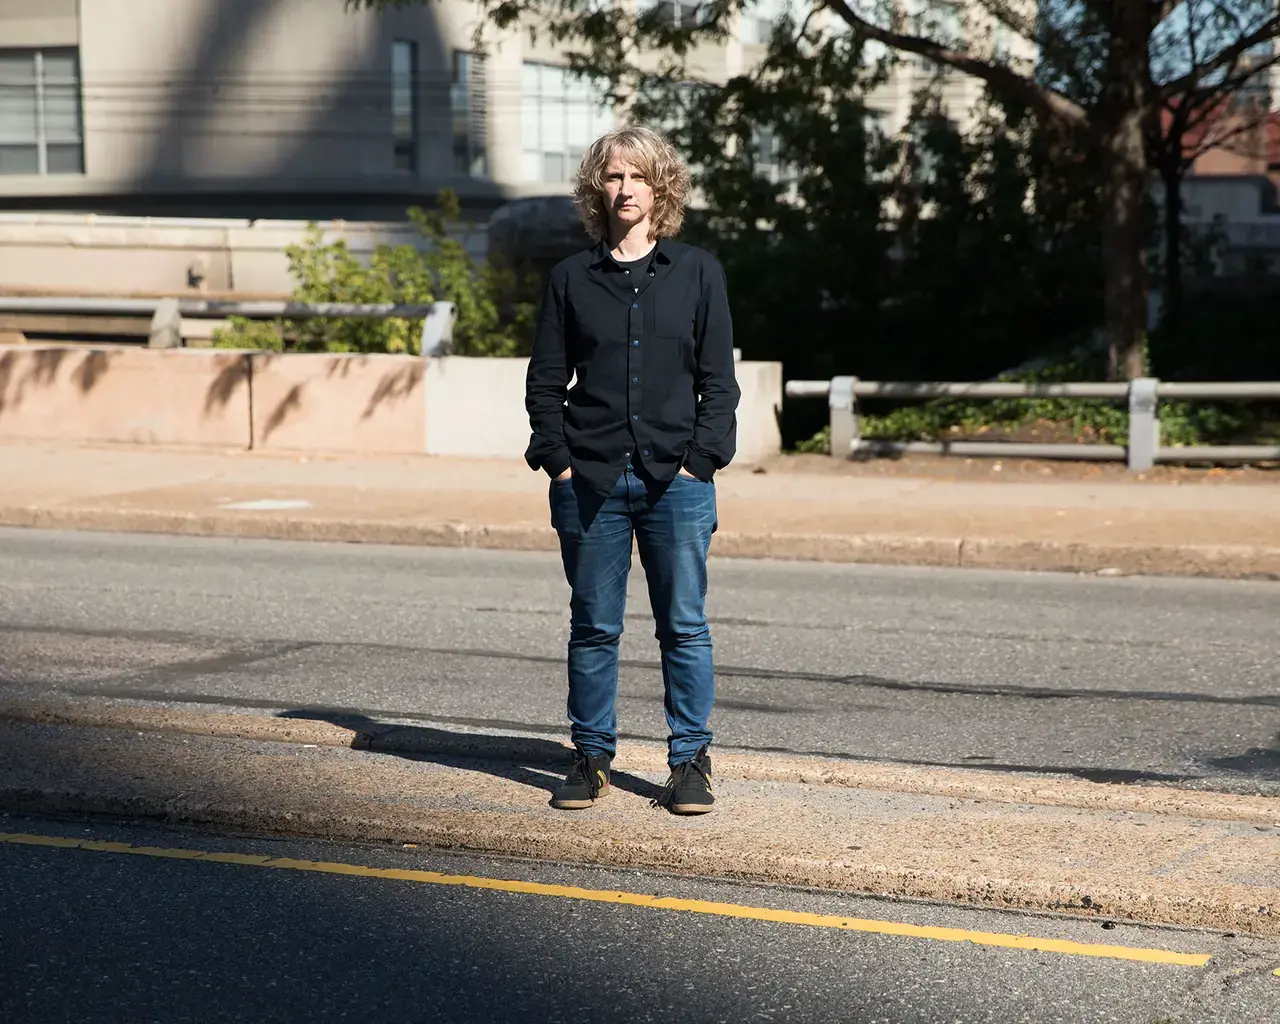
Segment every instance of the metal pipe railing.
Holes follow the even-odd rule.
[[[389,304],[315,303],[264,300],[244,301],[207,299],[42,297],[0,296],[0,313],[71,314],[86,316],[150,316],[149,348],[174,348],[183,346],[182,318],[223,318],[235,316],[266,319],[278,317],[293,319],[340,317],[375,319],[423,319],[422,350],[424,355],[442,355],[451,340],[457,313],[457,306],[450,302],[435,302],[427,304]]]
[[[788,381],[784,391],[788,398],[827,397],[830,414],[831,455],[848,458],[857,453],[886,454],[910,453],[1105,460],[1125,460],[1130,470],[1147,470],[1157,462],[1280,461],[1280,445],[1161,446],[1158,399],[1280,400],[1280,382],[1162,382],[1155,378],[1138,378],[1128,382],[904,382],[862,381],[854,377],[836,377],[829,381]],[[1128,399],[1130,422],[1128,445],[964,441],[922,442],[892,442],[861,438],[857,398],[931,399],[940,397],[999,398],[1075,398]]]

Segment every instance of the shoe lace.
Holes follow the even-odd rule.
[[[582,747],[577,747],[573,766],[568,780],[572,783],[580,780],[585,783],[593,800],[598,795],[602,787],[599,777],[593,767],[591,757]]]
[[[651,807],[669,807],[674,797],[675,792],[681,787],[691,771],[695,772],[702,777],[709,791],[711,784],[710,776],[704,765],[701,753],[692,760],[681,763],[672,768],[666,784],[658,796],[651,801]]]

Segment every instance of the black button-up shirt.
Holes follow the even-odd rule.
[[[640,465],[657,480],[670,480],[681,468],[706,481],[732,460],[736,445],[736,410],[741,393],[735,378],[731,319],[723,270],[714,257],[697,247],[661,239],[648,257],[636,263],[618,264],[603,242],[558,264],[551,273],[544,292],[527,380],[526,405],[533,433],[525,461],[555,477],[568,469],[598,493],[609,495],[629,460]]]

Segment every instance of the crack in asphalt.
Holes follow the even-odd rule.
[[[69,630],[52,627],[0,627],[0,641],[6,633],[49,635],[76,638],[104,638],[194,646],[233,647],[232,651],[102,678],[102,686],[151,680],[161,683],[238,670],[308,650],[387,651],[407,654],[510,661],[544,665],[563,665],[564,657],[485,649],[420,646],[391,643],[312,641],[259,641],[247,647],[213,637],[169,631]],[[1050,689],[1010,684],[966,684],[927,680],[903,680],[862,673],[840,674],[717,664],[715,673],[720,677],[846,686],[895,692],[1037,700],[1141,701],[1280,708],[1280,693],[1237,696],[1171,691],[1066,687]],[[619,668],[661,672],[660,661],[620,659]],[[10,675],[0,675],[0,684],[23,682]]]

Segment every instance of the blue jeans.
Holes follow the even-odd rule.
[[[713,737],[708,725],[714,697],[713,649],[705,613],[707,582],[706,559],[717,524],[715,484],[679,475],[669,483],[658,482],[629,465],[607,499],[571,479],[551,482],[551,520],[559,536],[565,574],[572,591],[568,668],[568,709],[572,741],[590,754],[615,755],[617,732],[616,704],[619,642],[623,631],[633,536],[646,576],[661,654],[670,766],[692,759]]]

